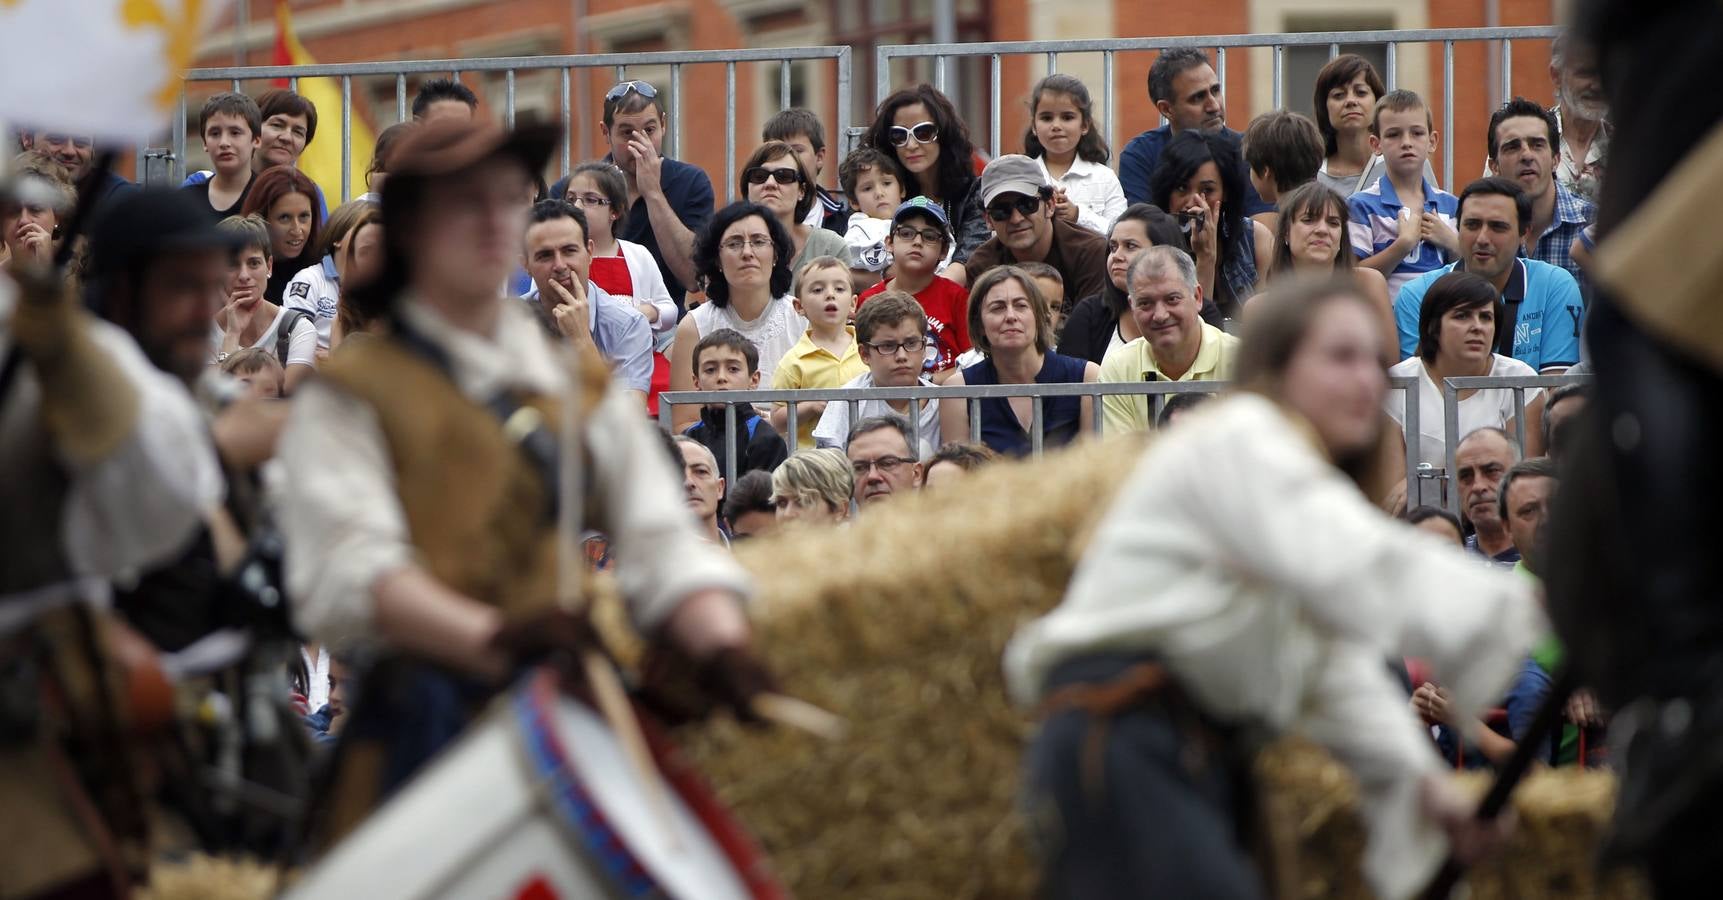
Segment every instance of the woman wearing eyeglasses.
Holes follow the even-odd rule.
[[[788,232],[769,208],[741,200],[720,209],[699,236],[693,250],[693,264],[708,301],[687,313],[677,328],[671,356],[670,390],[693,391],[694,349],[704,335],[723,328],[734,329],[755,344],[758,351],[760,381],[770,383],[778,363],[801,338],[809,323],[796,311],[790,295],[792,243]],[[673,411],[673,430],[678,433],[698,420],[699,405],[686,404]]]
[[[968,308],[969,333],[986,358],[954,375],[946,385],[1089,383],[1099,381],[1100,369],[1095,363],[1052,352],[1051,314],[1046,299],[1031,276],[1014,265],[991,268],[977,280]],[[982,399],[978,405],[981,442],[999,454],[1015,456],[1029,455],[1033,447],[1031,431],[1035,426],[1035,403],[1028,397]],[[1062,446],[1093,429],[1093,401],[1086,397],[1046,397],[1041,402],[1042,447]],[[950,401],[941,404],[941,433],[949,440],[967,440],[971,434],[970,403]]]
[[[798,271],[804,262],[823,256],[846,258],[847,247],[842,235],[803,223],[817,199],[811,175],[804,169],[799,158],[788,144],[780,141],[770,141],[761,145],[747,160],[738,176],[738,194],[774,213],[791,238],[794,256],[789,268],[793,272]]]
[[[924,84],[895,92],[879,106],[874,123],[862,139],[863,145],[874,147],[894,156],[912,178],[912,189],[905,194],[926,196],[942,205],[956,240],[952,261],[940,274],[963,285],[969,284],[965,265],[971,253],[991,236],[983,212],[973,158],[974,154],[967,130],[951,101],[931,85]]]

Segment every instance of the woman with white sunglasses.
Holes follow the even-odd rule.
[[[973,149],[965,125],[949,99],[931,85],[924,84],[896,92],[879,105],[874,123],[861,142],[894,156],[912,178],[906,195],[924,195],[942,205],[956,239],[952,262],[940,274],[967,286],[966,263],[971,253],[990,236],[979,194],[979,180],[975,173]]]

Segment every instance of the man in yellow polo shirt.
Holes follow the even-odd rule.
[[[1157,245],[1138,255],[1127,274],[1128,303],[1142,336],[1112,350],[1105,355],[1100,372],[1101,382],[1182,381],[1219,381],[1232,379],[1238,356],[1239,339],[1203,322],[1199,314],[1203,304],[1203,294],[1192,257],[1176,247]],[[1149,396],[1109,395],[1103,397],[1103,428],[1108,434],[1149,430],[1153,420]]]

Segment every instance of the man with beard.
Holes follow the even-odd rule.
[[[0,712],[0,803],[0,862],[9,895],[107,896],[121,893],[127,874],[115,864],[137,864],[149,847],[148,814],[121,727],[166,712],[130,702],[151,653],[136,635],[103,613],[111,577],[174,557],[194,534],[204,513],[221,500],[222,483],[205,425],[181,380],[202,370],[207,352],[209,317],[227,270],[227,246],[209,218],[183,195],[138,191],[119,200],[92,234],[91,297],[111,321],[101,321],[83,311],[56,272],[21,258],[0,278],[0,417],[0,509],[8,546],[0,558],[0,659],[11,691]],[[85,689],[105,672],[122,682],[124,702]],[[98,821],[108,840],[99,842],[87,829]]]
[[[1599,188],[1604,174],[1612,128],[1607,119],[1608,106],[1600,76],[1596,49],[1579,35],[1569,31],[1557,37],[1551,45],[1550,75],[1558,103],[1551,108],[1561,140],[1555,179],[1569,190],[1593,202],[1599,200]]]

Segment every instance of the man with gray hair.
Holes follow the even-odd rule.
[[[1199,313],[1203,305],[1203,293],[1192,258],[1179,248],[1156,244],[1138,255],[1127,272],[1127,301],[1141,337],[1107,352],[1099,372],[1101,382],[1184,381],[1222,381],[1232,379],[1240,340],[1201,320]],[[1149,396],[1108,395],[1103,397],[1103,429],[1110,434],[1149,430],[1155,420]]]
[[[865,506],[889,499],[892,495],[920,489],[923,481],[923,467],[914,450],[910,427],[907,421],[894,415],[863,418],[849,432],[846,452],[855,475],[854,496],[858,505]]]
[[[1490,559],[1498,565],[1510,568],[1520,561],[1521,556],[1503,518],[1500,502],[1501,483],[1509,469],[1521,459],[1522,449],[1506,431],[1495,427],[1483,427],[1468,433],[1456,447],[1453,489],[1459,492],[1463,518],[1475,531],[1466,538],[1466,549]]]
[[[1596,50],[1573,31],[1564,31],[1551,44],[1550,74],[1557,103],[1553,108],[1560,137],[1559,156],[1556,162],[1555,178],[1562,187],[1595,203],[1606,163],[1611,130],[1607,117],[1608,105],[1599,71]]]

